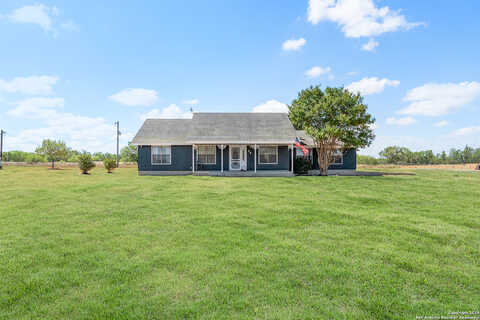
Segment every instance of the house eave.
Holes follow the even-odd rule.
[[[280,140],[270,141],[266,140],[254,141],[198,141],[184,142],[180,143],[169,141],[170,142],[162,141],[158,141],[132,142],[131,145],[138,146],[163,145],[174,145],[178,146],[193,145],[251,145],[255,144],[262,145],[289,145],[294,143],[294,139],[290,140]]]

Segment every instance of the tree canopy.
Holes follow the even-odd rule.
[[[440,164],[455,164],[480,163],[480,148],[473,148],[467,145],[462,149],[451,148],[448,152],[444,151],[435,154],[432,150],[428,150],[412,151],[406,147],[396,146],[389,146],[385,148],[379,153],[380,157],[376,158],[371,156],[359,155],[357,157],[357,163],[362,164],[369,164],[373,165],[380,164],[395,164],[406,165],[410,164],[415,165]]]
[[[46,139],[42,141],[42,145],[37,148],[35,152],[42,155],[47,158],[47,160],[52,162],[52,168],[54,168],[55,161],[66,160],[69,154],[69,150],[64,142],[60,140],[58,141],[54,140]]]
[[[343,88],[333,88],[327,87],[324,91],[317,85],[301,91],[289,107],[289,117],[292,123],[297,130],[304,130],[313,138],[318,155],[318,159],[321,175],[327,175],[328,171],[328,167],[332,161],[334,153],[339,149],[362,148],[369,146],[375,137],[372,126],[376,120],[367,112],[367,105],[364,104],[363,97],[359,94],[354,94]]]
[[[132,145],[129,143],[128,145],[121,149],[120,156],[121,160],[127,162],[137,162],[138,160],[138,155],[137,146]]]

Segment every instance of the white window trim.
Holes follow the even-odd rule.
[[[217,149],[216,145],[211,146],[209,145],[200,145],[198,146],[197,147],[196,158],[197,164],[202,165],[216,165],[217,153]],[[215,149],[215,158],[214,156],[215,162],[211,163],[201,163],[198,161],[199,151],[200,147],[214,147]]]
[[[278,145],[260,145],[262,146],[258,146],[258,164],[265,165],[274,165],[278,164]],[[269,163],[261,162],[260,149],[263,147],[275,147],[276,153],[276,162]]]
[[[151,164],[154,165],[171,165],[172,161],[172,149],[171,145],[151,145]],[[155,163],[153,160],[153,147],[168,147],[170,150],[170,159],[169,163]]]

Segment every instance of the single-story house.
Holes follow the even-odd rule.
[[[354,170],[356,169],[356,149],[351,149],[343,150],[343,145],[339,143],[338,149],[336,152],[332,163],[329,167],[329,172],[334,174],[339,171]],[[307,134],[304,130],[296,130],[296,136],[309,151],[306,157],[309,159],[312,164],[312,172],[311,173],[315,174],[319,173],[319,168],[317,151],[315,148],[315,144],[313,138]],[[297,157],[301,157],[304,156],[303,152],[297,147]]]
[[[304,140],[307,147],[314,147],[309,137],[300,131],[296,131],[285,113],[194,113],[192,119],[147,119],[134,138],[132,144],[138,146],[138,165],[139,175],[179,175],[186,174],[207,175],[288,176],[293,175],[293,168],[294,158],[298,153],[295,146],[296,137],[300,134],[299,138]],[[356,151],[352,149],[339,154],[335,161],[330,168],[343,170],[347,169],[354,170],[356,166],[355,157]],[[315,168],[316,158],[316,152],[314,151],[308,154]]]

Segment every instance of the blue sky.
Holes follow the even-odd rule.
[[[0,34],[4,44],[0,53],[0,127],[7,131],[5,150],[32,150],[45,138],[61,138],[74,149],[93,151],[115,151],[113,122],[120,120],[123,145],[132,138],[146,117],[188,117],[190,108],[195,111],[224,112],[281,111],[296,97],[298,91],[311,85],[342,86],[363,93],[370,110],[377,120],[375,131],[377,137],[371,148],[359,152],[374,155],[388,144],[404,145],[413,149],[431,149],[438,151],[467,144],[480,148],[480,40],[479,1],[409,1],[387,0],[203,1],[15,1],[3,0],[0,6]]]

